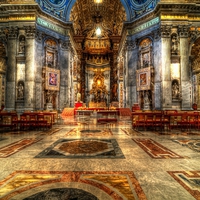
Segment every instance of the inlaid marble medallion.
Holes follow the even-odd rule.
[[[59,139],[54,143],[36,156],[35,158],[125,158],[116,140],[114,139],[63,139]]]

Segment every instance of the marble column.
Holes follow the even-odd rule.
[[[172,101],[171,82],[171,37],[170,39],[171,26],[169,26],[163,25],[165,26],[161,26],[161,41],[162,45],[161,50],[162,54],[160,59],[162,60],[162,70],[161,74],[162,78],[162,108],[163,110],[172,108]]]
[[[26,58],[25,81],[25,90],[24,94],[25,98],[25,104],[24,109],[27,110],[35,110],[35,78],[36,74],[35,65],[35,59],[37,59],[37,57],[35,54],[35,27],[31,26],[27,27],[25,27],[26,35],[25,56]]]
[[[17,44],[18,28],[16,27],[10,27],[8,30],[8,34],[7,53],[8,57],[7,64],[7,71],[6,94],[6,110],[14,110],[15,108],[16,90],[15,80],[16,74],[16,56]]]
[[[192,87],[190,79],[190,75],[189,60],[189,47],[188,32],[189,30],[187,26],[179,26],[180,45],[180,56],[181,74],[181,87],[182,105],[181,109],[184,110],[190,110],[192,107],[192,92],[191,87]]]

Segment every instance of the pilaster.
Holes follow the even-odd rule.
[[[6,93],[6,110],[14,110],[15,108],[15,102],[16,96],[15,92],[16,92],[15,88],[16,88],[15,82],[16,74],[16,59],[17,41],[18,31],[18,27],[9,27],[8,30],[8,34],[7,53],[8,58],[7,63],[7,74]]]
[[[189,39],[188,41],[189,33],[189,27],[185,25],[186,26],[179,26],[178,28],[180,40],[180,55],[181,73],[181,83],[182,101],[182,110],[187,110],[191,109],[192,105],[191,94],[192,94],[191,87],[190,75],[189,62]]]
[[[162,108],[163,110],[172,108],[172,103],[171,84],[171,68],[170,70],[171,63],[171,59],[170,61],[171,55],[171,40],[170,36],[171,30],[171,26],[169,25],[162,25],[161,28],[161,37],[162,49],[161,47],[162,54],[161,58],[162,62],[162,70],[161,74],[162,78]]]
[[[126,77],[125,77],[127,81],[126,82],[126,105],[131,108],[133,104],[137,102],[137,98],[136,83],[136,74],[138,58],[138,50],[136,40],[128,39],[126,42],[126,51],[127,57],[126,55],[127,63],[126,61],[127,66],[126,68],[127,74],[126,72]]]
[[[26,45],[25,54],[26,60],[25,79],[25,108],[23,109],[28,110],[34,110],[35,108],[35,77],[36,73],[35,66],[35,27],[33,26],[27,26],[29,27],[25,27],[26,41]]]

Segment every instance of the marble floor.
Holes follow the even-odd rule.
[[[97,124],[91,119],[83,119],[67,119],[61,120],[53,126],[51,130],[28,131],[1,131],[0,140],[0,199],[5,200],[9,199],[16,200],[38,200],[42,199],[55,200],[116,200],[122,200],[126,199],[131,200],[191,200],[196,199],[200,200],[200,131],[193,130],[180,132],[179,130],[167,131],[162,132],[158,130],[144,131],[142,130],[138,131],[132,130],[130,120],[121,118],[117,123],[108,123]]]

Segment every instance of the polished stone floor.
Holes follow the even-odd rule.
[[[127,199],[132,200],[136,199],[146,200],[187,200],[200,199],[200,131],[195,130],[185,131],[174,130],[170,132],[166,131],[162,132],[158,130],[144,131],[142,130],[138,131],[132,130],[130,121],[126,119],[119,119],[118,123],[102,124],[98,124],[92,119],[83,119],[66,119],[55,124],[51,130],[28,131],[14,132],[9,131],[1,132],[0,141],[0,199],[11,199],[15,200],[28,199],[33,199],[37,200],[42,199],[57,200],[55,199],[84,200],[96,199],[103,200],[118,200]]]

